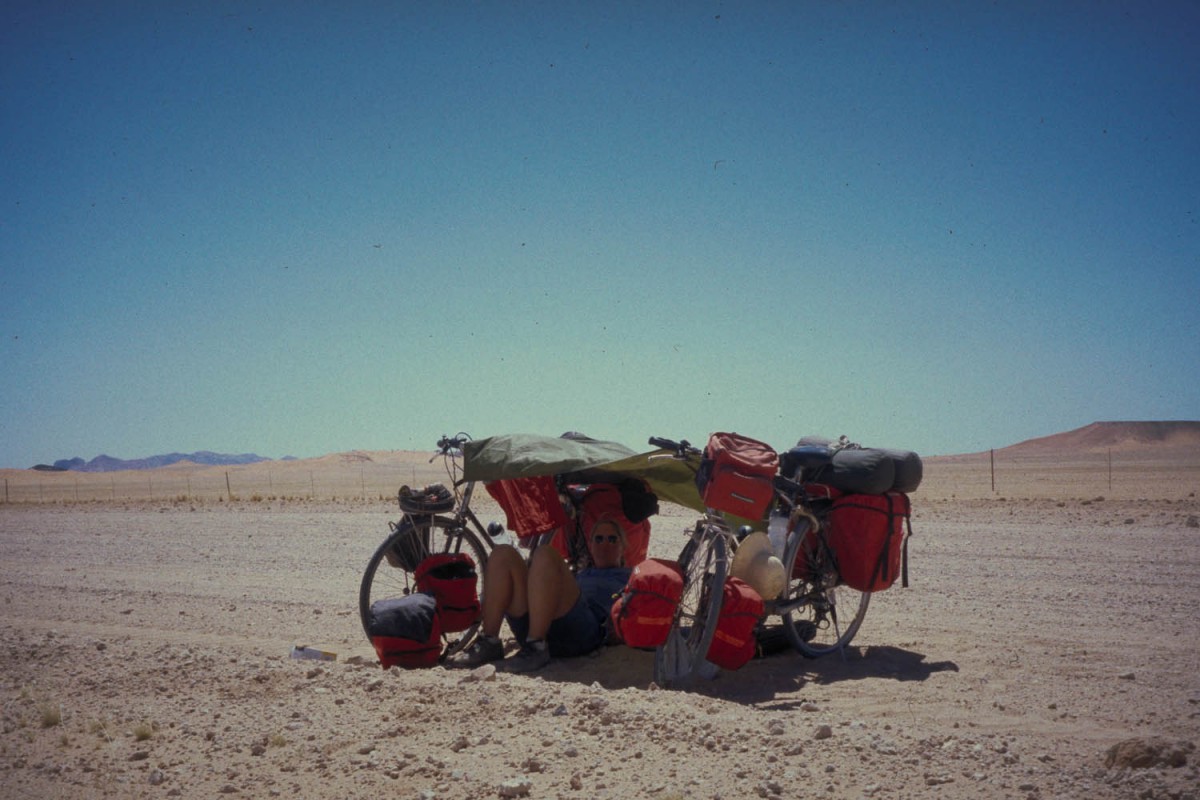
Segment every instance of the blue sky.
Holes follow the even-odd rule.
[[[202,449],[304,457],[351,449],[428,449],[440,433],[585,432],[641,448],[650,434],[703,440],[713,430],[736,430],[785,448],[803,434],[838,436],[935,455],[983,450],[1104,420],[1200,419],[1200,6],[1194,3],[435,3],[9,2],[0,11],[0,467],[23,467],[77,455],[130,457]]]

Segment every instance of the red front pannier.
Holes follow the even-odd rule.
[[[875,592],[890,588],[902,571],[902,560],[911,507],[908,496],[897,491],[879,495],[847,494],[834,499],[826,521],[826,539],[835,556],[842,582],[858,591]]]
[[[754,630],[764,613],[764,604],[760,595],[747,583],[736,577],[726,578],[718,624],[707,654],[707,660],[723,669],[734,670],[738,669],[754,657],[757,643]]]
[[[778,468],[778,455],[773,448],[759,441],[734,433],[715,433],[710,436],[697,477],[697,482],[706,506],[746,519],[761,519],[765,514],[773,497],[773,481]]]
[[[435,598],[442,631],[449,633],[464,631],[479,619],[481,608],[477,590],[478,578],[474,561],[467,553],[444,553],[427,557],[418,566],[414,574],[418,591],[431,594]]]
[[[682,592],[684,579],[677,562],[658,559],[646,559],[635,566],[625,587],[611,609],[612,628],[625,644],[637,648],[655,648],[666,642]]]
[[[515,533],[522,540],[560,528],[568,523],[568,518],[559,498],[554,479],[548,475],[539,477],[504,479],[485,483],[485,488],[506,513],[507,528]]]

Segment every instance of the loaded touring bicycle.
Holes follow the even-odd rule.
[[[872,593],[890,587],[899,576],[907,586],[908,495],[921,481],[921,460],[912,452],[861,448],[848,442],[807,439],[783,454],[739,434],[716,433],[702,450],[685,442],[652,437],[647,453],[575,434],[557,437],[517,434],[474,440],[464,434],[440,439],[435,456],[445,463],[449,482],[417,489],[402,487],[398,495],[402,516],[368,561],[360,586],[359,609],[363,628],[385,666],[428,667],[468,647],[479,633],[483,567],[493,546],[515,539],[524,549],[552,543],[574,569],[587,565],[585,537],[597,515],[619,513],[626,524],[627,562],[635,572],[613,608],[612,624],[627,645],[655,650],[654,679],[660,686],[680,687],[740,666],[765,646],[784,641],[809,658],[843,651],[861,627]],[[648,558],[651,520],[663,502],[697,512],[673,558]],[[505,522],[482,523],[470,503],[481,486],[504,510]],[[657,521],[655,552],[676,552],[663,536],[678,537]]]

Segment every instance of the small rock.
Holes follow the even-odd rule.
[[[1135,673],[1131,671],[1119,674],[1117,677],[1122,680],[1135,680]]]
[[[821,740],[830,738],[833,734],[832,727],[826,723],[818,726],[815,730],[813,736],[814,739]]]
[[[806,701],[800,704],[800,711],[811,712],[815,712],[819,710],[819,706],[817,704],[810,701]]]
[[[767,732],[771,735],[782,735],[785,731],[785,726],[782,720],[774,719],[769,722],[767,726]]]
[[[148,779],[149,785],[158,786],[165,782],[166,777],[162,770],[155,769],[149,774]]]
[[[502,797],[523,797],[528,796],[532,787],[532,782],[527,779],[511,779],[502,783],[499,788],[499,795]]]
[[[376,750],[376,745],[373,743],[366,743],[359,746],[356,752],[360,755],[368,755]]]
[[[472,670],[460,679],[460,683],[473,682],[484,682],[494,680],[496,675],[496,665],[489,663],[480,666]]]
[[[139,761],[148,759],[150,755],[149,751],[136,751],[129,756],[129,761]]]

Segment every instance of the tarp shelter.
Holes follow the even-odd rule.
[[[660,501],[672,502],[702,512],[705,506],[694,482],[700,456],[694,455],[682,460],[674,457],[674,453],[660,449],[639,453],[619,443],[581,438],[565,438],[528,434],[508,434],[470,441],[464,445],[463,481],[491,481],[542,476],[562,476],[568,483],[616,483],[625,478],[639,478],[647,482]]]

